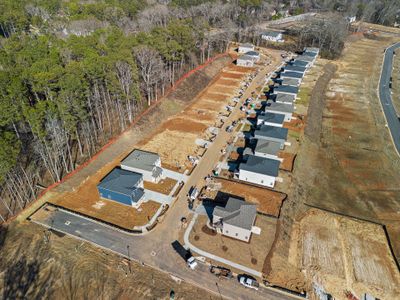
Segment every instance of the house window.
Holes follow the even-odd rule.
[[[235,235],[237,238],[238,234],[238,233],[236,233]]]
[[[263,179],[262,181],[261,179],[261,183],[264,183]]]
[[[225,233],[228,234],[229,232],[230,231],[226,230]]]
[[[248,238],[246,235],[245,237],[246,241]]]

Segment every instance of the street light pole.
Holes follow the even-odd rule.
[[[131,262],[129,250],[129,245],[127,245],[128,259],[128,266],[130,274],[132,273],[131,266]]]

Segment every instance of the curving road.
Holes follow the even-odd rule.
[[[393,143],[398,154],[400,155],[400,121],[396,111],[393,104],[391,97],[391,91],[389,87],[390,78],[392,73],[393,58],[395,50],[400,47],[400,42],[387,48],[385,51],[379,85],[379,97],[381,104],[390,133]]]

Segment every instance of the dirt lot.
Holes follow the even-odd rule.
[[[357,38],[347,45],[342,58],[328,63],[334,64],[337,68],[328,84],[320,84],[320,80],[309,85],[310,91],[306,103],[316,95],[322,95],[316,106],[310,103],[307,114],[306,128],[313,129],[313,134],[300,138],[300,150],[295,161],[292,184],[288,192],[288,197],[283,206],[273,250],[266,260],[266,277],[276,284],[299,290],[305,289],[311,291],[312,282],[319,285],[339,299],[344,299],[344,289],[349,289],[361,297],[363,292],[370,291],[373,296],[383,299],[392,299],[400,292],[393,287],[398,284],[398,272],[388,247],[386,237],[381,227],[364,222],[351,222],[344,218],[335,217],[330,219],[326,216],[302,219],[310,208],[303,203],[348,215],[385,224],[396,256],[400,258],[400,216],[395,212],[400,211],[400,176],[399,178],[400,160],[393,148],[376,93],[384,48],[396,40],[382,35],[377,39]],[[298,229],[302,232],[298,242],[292,240],[299,234]],[[323,69],[331,73],[325,62]],[[290,257],[297,257],[299,261],[293,261]],[[335,249],[343,253],[337,256]]]
[[[53,233],[36,224],[25,222],[18,225],[14,224],[7,228],[0,228],[0,239],[1,256],[0,265],[0,293],[2,299],[169,299],[170,290],[175,290],[175,299],[218,299],[203,290],[183,282],[179,284],[166,274],[158,272],[153,269],[131,262],[130,264],[119,256],[101,250],[88,244],[58,233]]]
[[[260,271],[262,270],[264,260],[271,247],[274,238],[276,225],[276,219],[261,215],[257,215],[255,226],[261,227],[261,234],[257,235],[253,233],[249,243],[244,242],[218,234],[212,234],[206,229],[204,227],[208,221],[208,216],[199,216],[189,237],[190,242],[201,250],[207,251],[216,255],[254,269]]]
[[[249,202],[257,204],[257,208],[258,212],[272,216],[277,217],[279,216],[282,204],[286,197],[286,195],[282,193],[267,189],[241,183],[220,178],[215,178],[214,183],[209,186],[214,189],[205,191],[205,195],[211,199],[215,199],[218,192],[221,192],[222,194],[235,196],[239,198],[242,198]]]
[[[291,263],[298,266],[310,281],[314,281],[340,299],[344,298],[345,290],[353,291],[356,296],[367,292],[381,299],[393,299],[400,294],[400,277],[394,260],[390,253],[383,228],[378,225],[344,217],[313,209],[308,212],[294,228],[289,258]]]
[[[103,199],[98,196],[97,189],[92,196],[85,193],[82,195],[79,193],[66,193],[60,198],[51,201],[49,202],[83,214],[92,217],[114,224],[127,229],[132,229],[136,226],[142,226],[147,224],[151,218],[156,212],[160,206],[159,203],[151,200],[144,203],[140,206],[140,210],[129,206],[120,204],[114,201]]]
[[[151,190],[167,195],[169,195],[172,191],[177,182],[176,180],[167,177],[167,178],[161,180],[157,183],[150,182],[146,181],[144,181],[144,188],[147,189]]]
[[[282,170],[291,172],[293,169],[294,162],[296,155],[291,153],[283,152],[282,151],[278,153],[278,157],[283,159],[283,160],[280,164],[279,168]]]

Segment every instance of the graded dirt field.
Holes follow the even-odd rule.
[[[387,243],[383,228],[379,225],[340,216],[312,208],[294,227],[289,258],[290,262],[298,266],[309,280],[315,282],[340,299],[344,298],[345,291],[350,290],[357,296],[367,292],[381,299],[393,299],[400,294],[400,275]]]
[[[124,259],[119,256],[61,234],[49,231],[38,225],[28,222],[16,225],[15,223],[7,228],[0,227],[0,245],[1,249],[0,270],[0,293],[2,299],[169,299],[170,291],[174,290],[176,299],[217,299],[214,295],[185,282],[177,283],[169,275]]]
[[[284,200],[285,200],[286,196],[285,194],[264,188],[228,180],[221,178],[214,178],[213,185],[214,189],[209,191],[205,191],[205,195],[213,200],[217,195],[218,191],[226,195],[230,195],[245,199],[248,203],[249,202],[257,204],[257,211],[261,213],[276,217],[278,217],[280,213],[280,209]]]
[[[261,215],[257,215],[255,226],[261,228],[261,233],[258,235],[253,233],[249,242],[248,243],[213,232],[212,233],[206,224],[209,220],[207,216],[199,215],[189,237],[191,243],[200,249],[256,270],[261,272],[264,260],[272,245],[274,239],[276,224],[276,219],[274,218]]]
[[[381,299],[395,299],[399,292],[395,287],[399,285],[399,271],[392,256],[385,233],[380,225],[371,225],[368,220],[385,225],[395,255],[400,259],[400,217],[397,213],[400,209],[400,160],[393,147],[377,95],[377,89],[384,49],[399,39],[381,34],[371,39],[359,35],[350,39],[341,58],[335,61],[324,62],[313,82],[306,81],[311,72],[315,74],[314,66],[301,84],[307,84],[307,90],[295,104],[308,106],[305,133],[300,136],[300,147],[295,162],[291,186],[283,206],[273,249],[266,259],[265,277],[275,284],[296,290],[307,290],[313,296],[313,283],[339,299],[345,299],[345,289],[351,290],[358,298],[366,291]],[[314,218],[305,216],[311,206],[359,218],[367,221],[355,221],[336,216],[332,217],[323,214]]]
[[[181,172],[190,167],[187,155],[196,156],[200,147],[196,145],[196,139],[206,139],[207,129],[209,127],[217,126],[218,122],[218,115],[227,113],[225,106],[229,104],[236,91],[240,86],[241,80],[254,69],[248,68],[238,68],[232,64],[224,68],[224,69],[211,83],[208,87],[199,94],[194,102],[180,113],[170,118],[159,126],[156,131],[145,140],[140,143],[140,148],[149,151],[159,153],[163,164]],[[229,77],[232,73],[237,80],[228,83],[224,82],[227,73]],[[223,80],[224,88],[220,87]]]

